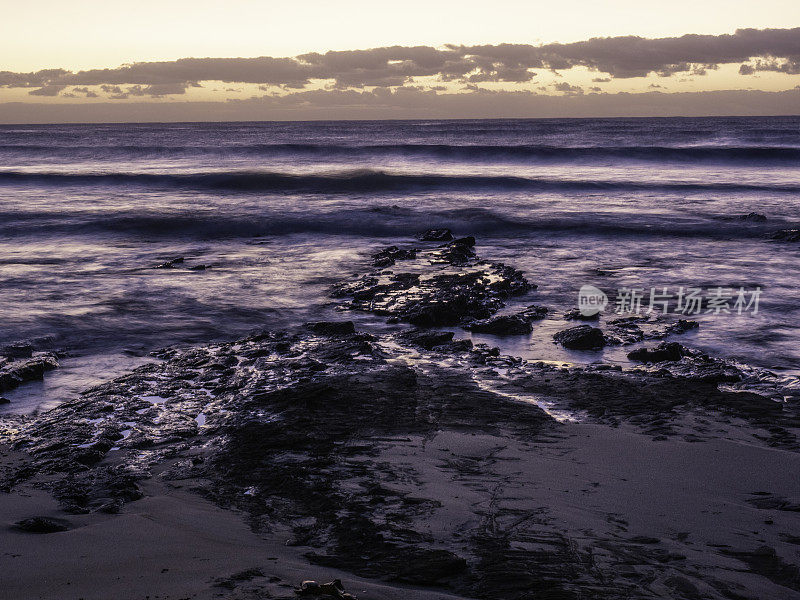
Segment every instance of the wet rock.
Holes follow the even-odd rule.
[[[353,321],[342,321],[340,322],[316,322],[308,323],[304,326],[312,332],[322,335],[331,336],[349,335],[355,333],[355,327]]]
[[[580,325],[556,333],[553,337],[557,343],[568,349],[579,350],[592,350],[602,348],[606,343],[604,335],[600,329],[591,327],[590,325]]]
[[[450,229],[441,228],[439,229],[428,229],[419,236],[420,241],[450,241],[454,239],[454,237]]]
[[[334,291],[333,296],[352,298],[350,309],[372,312],[423,327],[450,326],[470,321],[488,318],[504,305],[503,300],[511,296],[521,294],[532,287],[520,272],[498,263],[474,265],[470,270],[424,277],[414,274],[400,274],[384,278],[372,277],[363,277],[353,283],[338,285]]]
[[[488,319],[476,321],[466,326],[467,329],[477,333],[485,333],[497,335],[521,335],[529,333],[533,330],[530,320],[520,315],[502,315]]]
[[[4,392],[12,390],[24,383],[42,379],[45,372],[59,367],[56,358],[52,355],[46,354],[25,360],[8,362],[0,367],[0,392]]]
[[[193,271],[203,271],[207,269],[208,267],[203,264],[199,264],[189,267],[188,270]]]
[[[0,405],[9,404],[10,402],[11,401],[4,397],[0,397]]]
[[[738,219],[743,221],[758,222],[766,222],[767,220],[766,215],[754,212],[749,213],[744,215],[739,215]]]
[[[571,310],[564,314],[564,320],[581,320],[588,321],[590,320],[594,321],[599,320],[600,314],[599,312],[591,315],[586,315],[582,313],[579,309],[576,308]]]
[[[683,319],[679,319],[677,322],[670,324],[664,329],[663,334],[664,336],[685,333],[699,327],[699,323],[696,321]]]
[[[617,318],[607,322],[606,340],[609,345],[625,345],[634,344],[646,340],[657,340],[666,338],[672,335],[682,334],[700,327],[697,321],[682,319],[662,326],[663,317],[642,315]]]
[[[162,269],[173,268],[176,266],[184,263],[184,257],[179,257],[174,259],[173,259],[155,266],[154,269]]]
[[[784,229],[773,233],[769,237],[769,239],[777,241],[794,242],[800,241],[800,229]]]
[[[451,343],[454,336],[454,332],[444,331],[432,331],[417,329],[412,329],[399,334],[399,337],[405,341],[417,346],[430,350],[436,347]]]
[[[0,348],[0,356],[8,357],[12,359],[27,358],[31,358],[33,354],[33,347],[31,344],[24,342],[19,342],[10,344]]]
[[[502,315],[483,320],[475,321],[467,325],[466,328],[477,333],[485,333],[497,335],[523,335],[531,332],[533,328],[531,322],[534,320],[543,319],[547,313],[547,309],[543,307],[533,306],[517,314],[509,315]]]
[[[71,528],[71,524],[65,520],[38,516],[25,519],[14,524],[14,528],[27,533],[46,534],[66,531]]]
[[[455,239],[447,244],[440,246],[438,251],[435,255],[435,260],[442,262],[446,262],[453,265],[465,265],[470,263],[476,256],[473,249],[476,243],[475,238],[471,236]]]
[[[632,316],[619,318],[608,321],[607,328],[606,342],[611,345],[625,345],[639,342],[645,340],[645,333],[639,325],[647,321],[647,317],[639,316]]]
[[[307,597],[323,597],[336,598],[342,600],[356,600],[355,596],[347,593],[340,579],[335,579],[333,581],[321,584],[311,580],[303,581],[299,587],[295,588],[295,592],[298,596]]]
[[[639,362],[651,363],[669,361],[678,361],[684,356],[688,354],[687,349],[680,344],[675,342],[665,342],[652,349],[643,348],[635,350],[627,354],[628,359]]]
[[[417,250],[413,248],[407,249],[403,249],[396,246],[391,246],[372,255],[373,263],[374,266],[384,268],[395,264],[396,260],[407,260],[416,258]]]

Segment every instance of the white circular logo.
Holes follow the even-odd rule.
[[[593,316],[603,311],[608,303],[607,295],[601,290],[591,285],[583,285],[580,289],[578,295],[578,308],[580,313],[584,316],[588,317]]]

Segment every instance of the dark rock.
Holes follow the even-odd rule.
[[[353,299],[349,308],[371,312],[411,323],[423,327],[450,326],[473,320],[486,319],[503,306],[503,299],[523,293],[532,287],[520,272],[499,263],[491,264],[480,263],[460,272],[437,275],[423,279],[417,274],[399,274],[379,283],[378,277],[363,277],[352,283],[342,284],[335,288],[333,295],[338,297],[349,296]]]
[[[384,268],[395,264],[396,260],[408,260],[416,257],[417,250],[413,248],[407,249],[402,249],[397,246],[390,246],[372,255],[374,266]]]
[[[6,364],[0,367],[0,392],[4,392],[12,390],[22,384],[30,381],[41,380],[47,371],[57,368],[58,363],[54,356],[50,355],[43,355],[21,361],[14,361]]]
[[[745,215],[740,215],[738,218],[739,220],[755,222],[766,222],[768,218],[764,215],[759,213],[751,212]]]
[[[583,314],[579,309],[576,308],[571,310],[564,314],[564,319],[567,320],[586,320],[584,321],[592,320],[594,321],[599,320],[600,314],[599,312],[588,316]]]
[[[454,237],[450,229],[443,228],[439,229],[428,229],[418,237],[422,241],[448,241],[453,240]]]
[[[353,321],[342,321],[340,322],[316,322],[308,323],[304,326],[312,332],[322,335],[331,336],[349,335],[355,333],[355,327]]]
[[[0,355],[13,359],[20,358],[31,358],[33,353],[33,348],[31,344],[23,342],[16,343],[7,345],[0,349]]]
[[[356,598],[350,594],[346,593],[341,580],[337,579],[330,582],[320,584],[314,580],[303,581],[299,587],[295,588],[295,592],[298,596],[311,597],[322,597],[335,598],[341,600],[356,600]]]
[[[432,331],[416,329],[412,329],[401,333],[400,338],[414,345],[430,350],[435,347],[445,345],[451,343],[454,336],[454,332],[442,331]]]
[[[580,325],[556,333],[553,337],[560,344],[567,349],[580,350],[589,350],[602,348],[605,344],[605,337],[600,329],[591,327],[590,325]]]
[[[475,253],[473,249],[475,245],[475,238],[471,236],[459,238],[441,246],[435,255],[435,259],[440,262],[446,262],[455,265],[463,265],[467,264],[475,258]]]
[[[680,344],[675,342],[663,342],[653,349],[641,348],[633,351],[627,354],[628,359],[639,362],[650,363],[668,361],[678,361],[687,354],[687,349]]]
[[[173,268],[177,265],[184,263],[184,257],[179,257],[174,259],[173,259],[158,265],[152,268],[159,269]]]
[[[667,326],[664,331],[664,335],[681,334],[699,327],[699,323],[696,321],[681,319],[676,322]]]
[[[190,272],[191,271],[203,271],[207,269],[207,266],[203,264],[198,264],[200,265],[196,265],[189,267]]]
[[[7,404],[11,403],[9,402],[11,401],[4,397],[0,397],[0,405]]]
[[[800,229],[784,229],[773,233],[769,236],[770,240],[791,242],[796,242],[800,241]]]
[[[516,314],[496,316],[491,318],[472,322],[465,327],[475,333],[485,333],[497,335],[520,335],[530,333],[532,329],[531,321],[541,319],[545,317],[547,313],[547,308],[532,305],[526,310]]]
[[[476,242],[475,238],[472,236],[468,236],[456,239],[449,243],[449,247],[458,246],[465,246],[470,248],[475,246]]]
[[[521,335],[529,333],[533,330],[530,320],[520,315],[503,315],[477,321],[465,326],[470,330],[476,333],[485,333],[497,335]]]
[[[547,308],[542,306],[534,305],[530,305],[523,311],[520,314],[527,318],[531,320],[540,320],[545,318],[549,312]]]
[[[33,517],[17,522],[14,526],[15,529],[29,533],[43,534],[67,531],[72,526],[69,522],[65,520],[46,517]]]

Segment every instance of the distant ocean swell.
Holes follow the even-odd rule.
[[[261,211],[244,214],[158,214],[150,212],[125,213],[110,215],[62,212],[7,211],[0,213],[0,236],[7,237],[39,235],[61,236],[72,235],[118,234],[139,237],[162,237],[192,239],[216,239],[311,234],[379,237],[405,237],[433,226],[450,228],[457,231],[467,231],[479,235],[517,235],[536,232],[602,237],[629,236],[725,239],[734,236],[738,238],[760,238],[769,229],[764,225],[738,221],[684,222],[672,220],[654,221],[645,215],[638,221],[633,220],[621,221],[614,215],[591,214],[584,216],[513,218],[487,209],[413,210],[400,207],[378,207],[344,210],[299,211],[291,215],[265,207]]]
[[[800,185],[784,184],[769,185],[726,182],[665,182],[573,180],[482,175],[409,174],[393,173],[377,170],[357,170],[342,173],[300,175],[278,172],[241,171],[160,174],[119,172],[82,174],[78,173],[8,171],[0,171],[0,185],[75,186],[129,186],[220,191],[293,193],[301,192],[322,194],[431,191],[499,191],[518,190],[523,191],[586,192],[641,191],[689,193],[694,192],[749,192],[800,193]]]
[[[381,144],[351,145],[300,143],[276,143],[272,144],[232,144],[219,146],[157,145],[130,145],[96,146],[36,144],[0,144],[0,153],[30,157],[57,157],[105,159],[125,157],[181,157],[222,155],[228,157],[237,156],[288,157],[292,156],[338,158],[414,157],[464,161],[498,161],[555,162],[632,161],[723,164],[791,165],[800,160],[800,148],[795,146],[584,146],[571,147],[546,145],[416,144]]]

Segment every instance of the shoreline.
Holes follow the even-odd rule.
[[[2,456],[3,485],[12,489],[0,497],[7,524],[1,534],[24,566],[11,569],[5,581],[40,598],[161,597],[294,597],[301,580],[341,579],[347,592],[362,598],[504,598],[531,592],[616,598],[623,589],[632,597],[800,597],[796,574],[799,484],[790,476],[800,465],[795,442],[774,447],[770,434],[782,419],[756,425],[732,403],[726,408],[685,407],[642,419],[646,411],[609,408],[610,414],[587,423],[558,423],[535,405],[483,390],[473,382],[469,361],[482,370],[505,357],[487,356],[481,348],[464,351],[454,341],[429,350],[418,346],[415,367],[400,364],[370,335],[295,332],[172,353],[163,363],[147,366],[33,419],[13,434],[18,451]],[[36,515],[69,521],[68,531],[39,535],[9,529],[13,521]],[[616,377],[644,384],[648,375],[585,373],[615,388],[611,398],[627,388]],[[141,519],[150,520],[165,539],[183,540],[160,555],[147,545],[157,530],[140,529]],[[572,378],[577,374],[522,365],[529,374]],[[231,356],[252,357],[250,366],[225,367]],[[102,593],[94,591],[98,577],[110,580]],[[89,571],[76,568],[92,558],[98,567]],[[686,392],[707,388],[683,381]],[[440,364],[451,357],[464,368]],[[78,563],[64,562],[64,556],[78,556]]]
[[[669,341],[686,329],[686,323],[602,322],[601,328],[577,324],[560,343],[627,344],[630,339],[645,341],[659,361],[623,369],[608,365],[562,366],[504,355],[498,348],[457,338],[447,328],[525,330],[545,313],[540,306],[507,315],[503,306],[532,287],[519,270],[476,257],[471,237],[413,249],[390,247],[374,255],[375,268],[333,286],[332,295],[340,310],[373,314],[397,323],[397,328],[372,335],[350,321],[316,322],[280,331],[264,331],[237,340],[154,352],[154,360],[36,415],[0,417],[0,505],[6,569],[0,597],[23,589],[30,598],[295,598],[303,580],[343,582],[338,598],[486,599],[533,598],[800,598],[800,482],[791,475],[800,469],[800,407],[792,395],[776,403],[780,382]]]

